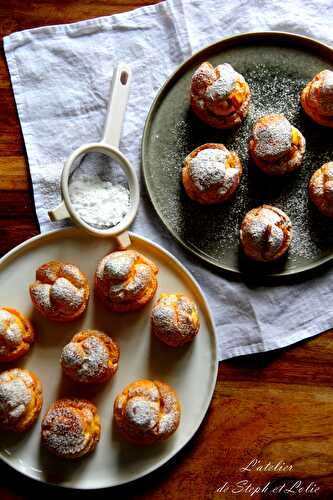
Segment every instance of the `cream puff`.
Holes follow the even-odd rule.
[[[26,354],[34,341],[35,335],[34,329],[31,323],[24,315],[14,308],[6,307],[0,307],[0,362],[8,362],[19,358]]]
[[[231,65],[227,63],[221,64],[214,68],[210,62],[203,62],[196,70],[193,75],[191,81],[191,105],[194,112],[203,122],[213,127],[224,129],[231,128],[241,124],[248,112],[251,92],[248,85],[243,76],[233,69]]]
[[[166,344],[173,347],[181,346],[193,340],[198,333],[200,325],[200,321],[198,311],[196,305],[193,300],[183,294],[179,293],[170,294],[162,293],[152,310],[151,316],[152,332],[157,338]]]
[[[139,310],[152,300],[157,288],[157,279],[158,267],[150,260],[140,253],[134,250],[123,250],[113,252],[102,258],[98,264],[95,276],[95,284],[96,294],[109,309],[115,312],[126,312]]]
[[[314,76],[314,78],[306,85],[301,94],[301,104],[305,112],[312,120],[321,125],[328,127],[333,127],[333,71],[329,70],[323,70]]]
[[[288,215],[279,208],[267,205],[263,205],[249,211],[245,216],[242,222],[240,230],[240,240],[241,246],[245,254],[250,258],[256,261],[265,262],[273,261],[279,258],[287,252],[292,238],[292,225]]]
[[[300,167],[304,157],[306,144],[305,139],[299,130],[290,124],[286,117],[281,114],[270,114],[259,118],[255,123],[253,129],[253,134],[249,144],[249,150],[254,162],[265,174],[280,176],[294,171]]]
[[[328,162],[323,165],[315,171],[310,179],[308,187],[309,194],[310,198],[315,205],[321,213],[329,217],[333,217],[333,162]]]
[[[142,379],[129,384],[116,398],[114,404],[114,419],[117,427],[121,433],[127,440],[137,444],[150,444],[167,439],[177,430],[180,420],[180,404],[176,392],[167,384],[163,382],[146,380]]]
[[[39,267],[36,272],[36,281],[30,285],[30,294],[33,305],[42,315],[51,320],[61,322],[73,321],[82,315],[86,309],[89,298],[89,286],[87,278],[75,265],[58,261],[50,261]]]
[[[84,330],[74,335],[71,341],[63,348],[61,358],[61,365],[65,374],[74,380],[81,383],[90,384],[103,383],[112,377],[117,372],[119,356],[119,348],[115,341],[105,334],[96,330]]]
[[[187,195],[193,200],[201,204],[219,204],[228,201],[235,193],[239,185],[242,176],[243,168],[239,158],[236,153],[227,149],[223,144],[207,143],[193,150],[184,160],[182,171],[182,182]]]
[[[42,421],[41,432],[42,443],[50,452],[63,459],[75,459],[83,456],[93,451],[98,443],[100,436],[100,420],[97,411],[96,406],[88,400],[80,399],[62,399],[54,402],[48,410]]]
[[[0,428],[16,432],[23,432],[30,428],[35,422],[40,412],[43,403],[42,386],[40,381],[36,374],[31,371],[26,369],[15,368],[10,370],[5,371],[0,374]]]

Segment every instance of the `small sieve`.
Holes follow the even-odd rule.
[[[127,104],[130,84],[131,80],[131,68],[126,64],[120,62],[114,71],[110,89],[110,94],[103,136],[100,142],[84,144],[75,150],[65,162],[62,172],[61,181],[61,186],[62,202],[55,208],[49,211],[49,216],[52,221],[59,221],[70,217],[74,223],[86,231],[98,237],[116,237],[119,247],[126,248],[131,244],[127,230],[130,225],[133,221],[137,213],[139,202],[139,186],[136,174],[132,166],[128,160],[119,150],[119,142]],[[115,226],[104,228],[98,228],[85,221],[78,213],[74,207],[70,197],[69,188],[70,175],[77,160],[89,153],[101,153],[112,159],[120,166],[127,179],[129,191],[129,208],[126,214]]]

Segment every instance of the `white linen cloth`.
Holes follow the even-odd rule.
[[[106,109],[109,85],[113,69],[118,61],[125,61],[133,67],[133,80],[120,148],[140,172],[140,145],[145,118],[153,98],[163,82],[185,58],[205,45],[225,36],[247,31],[284,30],[308,35],[333,45],[333,0],[294,0],[290,2],[279,0],[235,0],[231,2],[211,0],[169,0],[160,4],[141,8],[128,13],[82,21],[78,23],[38,28],[15,33],[4,38],[4,46],[27,152],[35,197],[35,203],[41,231],[47,231],[56,227],[48,221],[47,210],[57,205],[60,199],[59,180],[63,162],[70,152],[83,143],[97,141],[101,136]],[[197,279],[206,294],[214,316],[219,342],[219,358],[223,359],[282,347],[333,327],[333,268],[319,270],[314,277],[291,284],[252,287],[247,284],[223,277],[215,270],[183,250],[162,227],[142,188],[142,200],[139,213],[131,229],[161,244],[184,263]]]

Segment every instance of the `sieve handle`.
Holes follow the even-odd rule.
[[[119,234],[115,236],[117,243],[118,247],[123,250],[124,249],[128,248],[131,244],[131,242],[129,234],[127,231],[123,231],[125,232]]]
[[[70,217],[70,215],[68,211],[64,202],[62,201],[58,206],[53,209],[48,211],[48,215],[51,221],[53,222],[65,219]]]
[[[104,130],[102,142],[112,147],[119,148],[120,137],[122,129],[128,98],[130,83],[132,74],[130,66],[124,63],[119,63],[114,71],[110,90],[110,94]]]

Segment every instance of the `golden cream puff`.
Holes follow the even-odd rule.
[[[6,307],[0,307],[0,362],[8,362],[19,358],[28,352],[34,340],[35,336],[34,329],[31,323],[24,315],[14,308]]]
[[[269,262],[277,259],[286,253],[290,244],[292,236],[292,225],[288,215],[279,208],[267,205],[263,205],[249,211],[245,216],[242,222],[240,230],[240,240],[241,246],[245,254],[250,258],[256,261]]]
[[[126,387],[116,398],[114,404],[114,419],[117,426],[121,433],[127,440],[137,444],[150,444],[167,439],[175,432],[178,427],[180,420],[180,404],[176,393],[168,384],[159,381],[141,380],[137,380]]]
[[[140,253],[134,250],[123,250],[113,252],[102,258],[98,264],[95,276],[95,287],[97,295],[110,310],[117,312],[126,312],[139,310],[152,300],[157,288],[157,279],[158,267],[150,260]]]
[[[310,198],[315,205],[321,213],[329,217],[333,217],[333,162],[328,162],[323,165],[318,169],[314,172],[309,182],[308,189]]]
[[[256,165],[266,174],[280,176],[292,172],[300,167],[304,158],[306,143],[304,137],[298,129],[291,125],[284,115],[280,114],[270,114],[259,118],[255,123],[253,129],[253,135],[249,144],[249,150]]]
[[[74,335],[72,339],[63,349],[61,357],[61,364],[65,374],[75,381],[87,384],[103,383],[112,377],[117,372],[119,356],[119,346],[109,336],[96,330],[84,330]]]
[[[193,200],[202,204],[217,204],[226,202],[233,196],[237,189],[241,179],[243,168],[238,156],[234,151],[229,151],[223,144],[207,143],[193,150],[184,160],[182,172],[182,180],[184,188],[188,196]]]
[[[30,428],[36,420],[40,412],[43,403],[42,386],[40,381],[36,374],[31,371],[26,369],[15,368],[10,370],[5,371],[0,374],[0,428],[10,430],[16,432],[23,432]]]
[[[82,315],[86,309],[89,298],[89,286],[87,278],[75,265],[58,261],[50,261],[39,267],[36,272],[36,281],[30,285],[30,294],[33,305],[40,313],[50,320],[62,322],[73,321]]]
[[[41,430],[42,443],[50,452],[63,459],[75,459],[83,456],[93,451],[98,443],[100,436],[100,420],[97,411],[96,406],[88,400],[80,399],[62,399],[54,402],[49,409],[43,419]]]
[[[322,126],[333,127],[333,71],[329,70],[323,70],[314,76],[314,78],[306,85],[301,94],[301,104],[306,114],[314,121]]]
[[[216,128],[227,129],[241,124],[248,112],[251,92],[248,85],[243,76],[233,69],[231,65],[227,63],[221,64],[214,68],[210,62],[204,62],[197,68],[192,77],[191,82],[191,105],[194,112],[200,120],[209,125]]]
[[[185,295],[180,293],[169,294],[163,293],[154,306],[151,313],[152,333],[160,340],[166,344],[173,347],[181,346],[193,340],[199,331],[200,323],[198,311],[195,302]]]

